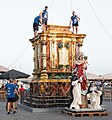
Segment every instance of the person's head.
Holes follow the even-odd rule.
[[[84,60],[87,60],[89,58],[86,56],[84,56]]]
[[[78,80],[78,76],[74,74],[75,75],[72,75],[71,81],[75,81]]]
[[[95,87],[96,85],[93,81],[91,84],[91,87]]]
[[[96,86],[95,82],[91,82],[89,87],[91,91],[97,90],[97,84]]]
[[[17,80],[15,78],[14,83],[15,84],[17,84]]]
[[[21,88],[23,88],[23,85],[21,85]]]
[[[45,10],[49,9],[48,8],[48,6],[45,6]]]
[[[78,60],[83,60],[83,53],[79,53],[78,58]]]
[[[13,79],[9,79],[9,83],[13,83]]]
[[[72,15],[75,15],[75,11],[74,12],[73,10]]]

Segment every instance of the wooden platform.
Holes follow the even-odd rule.
[[[96,110],[90,110],[90,112],[88,108],[86,112],[86,110],[82,110],[76,111],[75,110],[63,109],[62,112],[63,113],[73,116],[78,117],[87,117],[100,116],[107,116],[108,114],[109,113],[105,110],[98,110],[100,111]]]

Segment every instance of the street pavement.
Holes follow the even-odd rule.
[[[4,102],[0,102],[0,120],[112,120],[112,101],[110,102],[103,102],[103,107],[106,108],[109,113],[109,115],[108,116],[98,117],[100,116],[86,117],[77,117],[68,115],[61,112],[61,109],[63,108],[56,109],[58,108],[52,108],[52,109],[47,111],[47,109],[45,108],[46,110],[41,111],[43,110],[40,111],[42,112],[38,112],[38,109],[37,112],[29,112],[25,110],[21,107],[20,106],[17,110],[17,113],[15,114],[11,114],[7,115],[7,113],[5,109],[5,104]]]

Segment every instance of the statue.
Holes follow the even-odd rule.
[[[81,82],[81,89],[82,93],[84,93],[84,95],[87,94],[83,92],[86,92],[87,92],[88,87],[87,86],[87,80],[86,73],[88,61],[87,63],[87,56],[85,60],[85,56],[81,53],[80,53],[76,61],[74,66],[73,67],[74,69],[72,73],[76,73]]]
[[[91,101],[90,102],[90,105],[88,106],[89,108],[98,109],[102,109],[100,105],[100,96],[102,95],[102,91],[100,90],[98,90],[97,85],[93,82],[91,82],[88,89],[87,96],[87,100]]]
[[[101,90],[98,90],[97,87],[94,82],[91,83],[89,87],[89,89],[87,83],[87,79],[86,75],[87,65],[89,65],[89,63],[87,61],[87,56],[85,56],[81,53],[80,53],[75,63],[73,72],[72,73],[76,74],[72,76],[72,84],[73,88],[72,90],[73,100],[70,106],[70,108],[80,109],[81,104],[83,107],[84,102],[83,104],[83,100],[81,101],[81,95],[83,95],[82,98],[83,96],[85,100],[86,98],[86,102],[88,100],[90,101],[90,105],[87,107],[95,109],[101,109],[100,102],[100,97],[102,93]],[[78,78],[75,77],[77,76]],[[88,91],[86,90],[88,89]]]
[[[87,79],[86,74],[87,66],[89,63],[87,61],[87,56],[84,56],[83,53],[80,53],[77,58],[77,59],[73,68],[74,68],[73,72],[71,73],[76,74],[74,75],[78,77],[78,79],[74,81],[72,81],[72,85],[73,83],[72,87],[74,85],[73,90],[73,98],[74,98],[72,103],[70,107],[71,108],[75,105],[73,104],[77,104],[77,100],[79,102],[77,106],[78,107],[74,107],[75,109],[79,109],[81,106],[81,108],[83,107],[87,107],[87,100],[86,95],[88,87],[87,84]],[[78,89],[78,94],[77,92]],[[80,100],[79,98],[80,95]],[[76,97],[77,99],[75,99]],[[78,95],[78,98],[77,97]]]
[[[72,87],[71,92],[72,96],[71,94],[72,98],[72,102],[70,106],[71,109],[80,109],[81,101],[81,90],[80,79],[78,79],[77,75],[73,75],[71,81],[71,87],[72,85],[71,89]]]

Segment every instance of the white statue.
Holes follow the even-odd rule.
[[[74,75],[73,77],[72,75],[72,80],[71,84],[73,87],[72,91],[73,99],[73,100],[70,106],[71,109],[80,109],[81,101],[81,86],[80,81],[77,76],[78,75]]]
[[[90,85],[88,89],[87,96],[87,100],[91,101],[90,102],[90,104],[91,105],[87,106],[93,109],[101,109],[100,102],[100,97],[102,93],[102,91],[97,89],[97,87],[95,83],[93,82],[91,83],[90,84]]]

